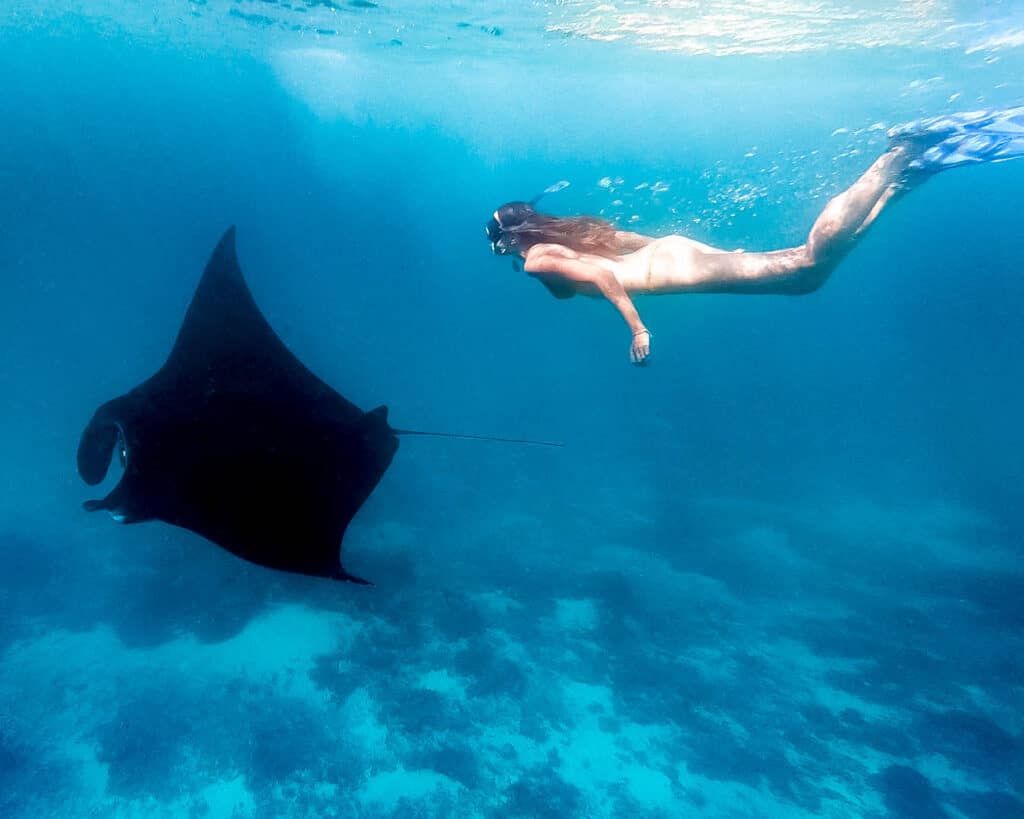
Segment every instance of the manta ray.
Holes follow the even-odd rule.
[[[307,369],[278,337],[260,311],[245,282],[236,253],[234,226],[222,236],[204,271],[168,359],[154,375],[129,392],[100,406],[82,432],[76,463],[85,483],[97,485],[106,475],[116,449],[123,466],[123,477],[105,498],[84,502],[86,511],[106,510],[123,523],[158,520],[193,531],[247,561],[279,570],[358,583],[369,582],[347,572],[340,560],[340,546],[348,525],[384,475],[398,450],[400,434],[490,437],[392,429],[386,405],[364,412]],[[554,445],[549,442],[498,438],[494,440]]]

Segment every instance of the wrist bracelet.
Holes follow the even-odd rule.
[[[634,332],[633,333],[634,338],[635,337],[642,333],[646,333],[650,336],[651,335],[650,331],[645,328],[644,329],[638,330]]]

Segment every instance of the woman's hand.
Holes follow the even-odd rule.
[[[651,333],[645,328],[634,332],[632,345],[630,351],[630,359],[632,363],[638,366],[645,366],[649,361],[651,354]]]

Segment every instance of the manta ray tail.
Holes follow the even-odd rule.
[[[565,443],[530,439],[511,438],[474,434],[395,429],[391,428],[391,433],[398,435],[440,437],[449,438],[493,441],[498,442],[540,446],[559,447],[564,447]]]

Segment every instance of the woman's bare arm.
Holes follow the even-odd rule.
[[[579,259],[572,251],[559,247],[557,251],[544,252],[539,246],[532,249],[527,255],[524,266],[525,271],[543,280],[550,278],[559,283],[568,283],[576,290],[589,285],[597,290],[620,312],[633,334],[630,356],[633,363],[643,364],[650,354],[650,333],[644,325],[632,301],[620,283],[610,271],[598,265]]]

